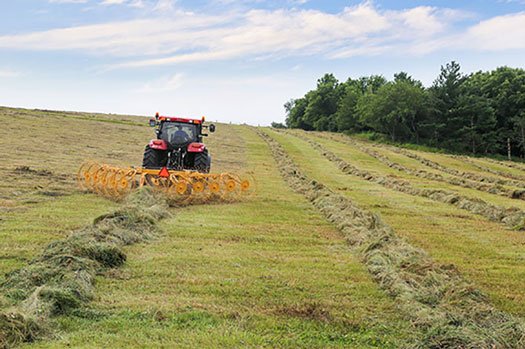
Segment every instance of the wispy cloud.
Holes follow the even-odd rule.
[[[140,8],[145,7],[144,3],[140,0],[104,0],[99,3],[101,5],[126,5],[130,7],[135,7]]]
[[[181,87],[183,83],[184,73],[177,73],[173,75],[161,78],[155,80],[147,83],[137,90],[136,92],[144,93],[173,91]]]
[[[466,40],[462,44],[488,51],[497,51],[513,49],[521,49],[525,48],[525,12],[521,12],[514,14],[500,16],[484,21],[470,28],[465,37]]]
[[[50,3],[85,3],[89,1],[90,0],[49,0]]]
[[[1,70],[0,68],[0,78],[17,77],[21,75],[21,73],[17,71],[11,70]]]
[[[122,4],[126,2],[126,0],[104,0],[100,3],[103,5],[109,5]]]
[[[0,36],[0,48],[27,50],[71,50],[84,51],[92,54],[119,57],[120,61],[115,67],[140,67],[237,58],[248,59],[262,59],[319,54],[329,58],[342,58],[360,55],[376,55],[395,52],[405,54],[420,55],[446,48],[466,46],[475,50],[490,50],[525,49],[525,12],[492,18],[460,31],[452,25],[465,19],[468,14],[455,10],[424,6],[401,10],[382,10],[369,2],[345,8],[340,13],[332,14],[317,10],[293,9],[237,11],[215,15],[197,14],[176,9],[176,0],[159,0],[156,4],[157,18],[82,26],[17,35]],[[103,0],[104,4],[143,4],[136,0]],[[163,15],[168,9],[169,16]]]
[[[155,11],[169,11],[174,10],[177,0],[159,0],[153,9]]]
[[[525,5],[525,0],[498,0],[498,2],[503,3],[514,3],[522,5]]]
[[[100,5],[126,5],[132,7],[144,7],[142,0],[48,0],[50,3],[67,4],[67,3],[72,4],[82,4],[90,2],[95,2],[99,4]]]

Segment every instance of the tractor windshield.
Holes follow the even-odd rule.
[[[169,143],[173,146],[181,146],[188,143],[196,140],[197,132],[196,125],[192,124],[176,122],[165,122],[162,128],[162,139]]]

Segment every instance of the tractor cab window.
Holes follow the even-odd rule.
[[[175,122],[165,122],[162,128],[162,139],[173,145],[178,145],[187,143],[196,140],[196,126],[192,124],[183,123]]]

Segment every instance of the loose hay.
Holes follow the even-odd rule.
[[[7,312],[3,313],[0,313],[0,348],[9,348],[23,341],[30,342],[34,340],[45,332],[45,330],[42,326],[42,324],[38,324],[36,320],[18,312]]]
[[[484,160],[498,165],[507,167],[517,169],[521,171],[525,171],[525,166],[524,168],[523,163],[512,162],[508,162],[500,161],[488,158],[484,158]]]
[[[516,175],[508,172],[500,171],[484,166],[476,162],[471,160],[469,157],[463,156],[457,156],[453,155],[452,158],[456,159],[471,165],[485,172],[486,172],[490,173],[517,181],[525,181],[525,176],[520,175]]]
[[[458,171],[458,170],[444,166],[436,162],[427,159],[409,151],[398,147],[381,144],[376,144],[373,146],[384,148],[418,161],[428,167],[451,175],[484,183],[490,183],[498,185],[506,185],[521,188],[525,188],[525,182],[521,180],[508,179],[490,176],[486,176],[478,173]],[[491,172],[490,170],[485,172]]]
[[[309,138],[304,139],[325,157],[336,164],[341,171],[348,174],[360,177],[368,181],[379,184],[385,187],[414,196],[426,197],[436,201],[453,205],[457,207],[485,217],[492,221],[500,222],[510,228],[520,230],[525,230],[525,212],[515,207],[507,208],[490,204],[480,199],[457,194],[440,189],[420,189],[411,185],[408,181],[380,175],[359,168],[347,162],[334,153],[327,150],[318,143]]]
[[[483,181],[470,180],[465,178],[456,176],[446,177],[442,176],[441,174],[429,172],[421,169],[415,170],[393,161],[386,156],[355,141],[349,139],[343,140],[339,138],[331,137],[324,134],[318,134],[318,136],[351,146],[370,156],[392,168],[405,173],[422,178],[442,182],[447,183],[465,188],[477,190],[509,198],[525,200],[525,190],[521,190],[503,187],[498,183],[494,184]],[[441,168],[442,167],[439,163],[437,167]],[[457,174],[456,170],[454,173]]]
[[[0,283],[0,291],[5,295],[4,302],[11,306],[11,310],[0,313],[0,348],[13,346],[18,343],[32,341],[46,331],[48,321],[53,315],[69,313],[92,299],[94,290],[94,281],[96,274],[106,269],[120,266],[126,261],[126,256],[122,249],[123,246],[150,239],[154,234],[157,221],[167,215],[167,204],[149,188],[144,188],[131,194],[122,208],[116,211],[96,218],[92,225],[74,232],[65,240],[51,243],[44,250],[41,255],[35,258],[28,266],[7,274]]]
[[[279,143],[261,130],[256,129],[257,133],[267,142],[286,182],[298,192],[306,196],[331,222],[335,224],[353,246],[354,250],[362,255],[369,271],[384,290],[397,300],[400,308],[421,332],[421,340],[413,346],[423,348],[497,348],[510,347],[517,348],[525,346],[525,323],[521,320],[498,310],[491,306],[484,295],[464,280],[455,268],[435,264],[425,252],[410,245],[404,240],[397,237],[391,228],[381,220],[379,216],[363,210],[358,207],[347,198],[332,192],[322,184],[311,180],[297,167]]]

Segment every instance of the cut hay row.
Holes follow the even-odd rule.
[[[491,173],[502,177],[509,178],[516,181],[525,181],[525,176],[517,175],[507,172],[499,171],[482,165],[476,162],[471,160],[468,156],[463,156],[451,155],[450,157],[454,159],[458,160],[473,166],[485,172]]]
[[[330,137],[323,134],[317,134],[317,136],[335,141],[347,145],[351,146],[385,164],[391,168],[417,177],[441,182],[459,186],[464,188],[477,190],[504,197],[515,199],[525,200],[525,189],[514,189],[502,187],[501,185],[469,180],[464,178],[455,176],[451,177],[444,177],[439,174],[430,172],[420,169],[416,170],[405,166],[392,160],[386,156],[355,141],[349,139],[345,140]]]
[[[500,161],[489,158],[483,158],[483,160],[497,165],[504,166],[509,168],[513,168],[521,171],[525,171],[525,166],[522,164],[521,164],[514,162],[508,162]]]
[[[484,217],[492,221],[499,222],[512,229],[525,230],[525,212],[515,207],[507,208],[490,204],[478,198],[470,197],[441,189],[422,189],[414,187],[409,181],[384,176],[361,169],[349,163],[308,137],[302,138],[307,142],[323,156],[335,164],[343,173],[359,177],[365,180],[409,195],[427,198],[435,201],[452,205],[470,212]]]
[[[419,155],[398,147],[381,144],[369,144],[375,147],[383,148],[418,161],[424,165],[430,168],[455,176],[477,181],[482,182],[491,183],[510,186],[520,188],[525,188],[525,182],[521,181],[482,175],[477,173],[461,171],[447,167],[436,162],[425,158]]]
[[[464,280],[453,266],[446,266],[435,264],[424,251],[413,247],[395,234],[391,228],[376,215],[361,209],[347,198],[331,191],[321,183],[309,179],[293,161],[280,144],[261,129],[255,130],[267,143],[283,177],[292,189],[303,195],[334,224],[335,224],[352,246],[353,251],[362,255],[364,262],[376,281],[397,301],[399,307],[421,333],[420,343],[414,343],[414,347],[437,348],[447,347],[466,348],[489,348],[502,347],[517,348],[525,345],[525,324],[522,319],[513,317],[496,309],[489,304],[486,297]]]
[[[519,180],[515,180],[490,176],[487,176],[477,173],[461,171],[442,165],[434,161],[425,158],[419,155],[399,147],[383,144],[371,143],[367,145],[388,150],[415,160],[430,168],[455,176],[486,183],[490,183],[520,188],[525,188],[525,182]],[[323,137],[323,136],[335,141],[342,141],[343,143],[349,140],[353,141],[352,139],[346,136],[341,136],[345,139],[329,134],[328,136],[324,133],[316,132],[315,135]]]
[[[94,298],[94,281],[97,274],[106,269],[121,266],[127,258],[121,247],[152,238],[156,228],[156,222],[167,215],[166,203],[153,195],[151,189],[145,188],[128,196],[124,206],[114,212],[96,218],[93,224],[73,232],[67,239],[49,244],[40,256],[31,261],[29,265],[6,275],[0,283],[0,305],[4,309],[0,313],[0,348],[10,347],[22,342],[30,342],[52,331],[50,323],[55,315],[71,313]]]

